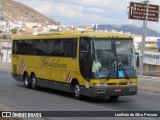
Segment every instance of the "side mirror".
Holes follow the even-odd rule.
[[[115,60],[112,56],[112,62],[111,60],[112,64]]]
[[[137,52],[136,57],[136,66],[139,67],[139,63],[140,59],[139,58],[139,54]]]

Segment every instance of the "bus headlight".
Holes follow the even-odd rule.
[[[107,86],[107,84],[105,83],[93,83],[93,86]]]

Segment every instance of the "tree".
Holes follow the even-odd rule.
[[[8,36],[7,35],[3,35],[2,38],[3,39],[8,39]]]
[[[0,20],[4,20],[4,17],[2,16],[0,16]]]
[[[15,28],[11,30],[12,34],[16,34],[17,33],[17,29]]]
[[[34,27],[33,25],[33,28],[37,28],[36,24]]]
[[[50,29],[49,32],[58,32],[59,30],[54,29]]]

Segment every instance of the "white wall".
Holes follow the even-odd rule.
[[[10,49],[6,50],[8,49],[2,49],[3,57],[2,58],[2,62],[6,62],[11,63],[11,56],[12,54]],[[1,59],[0,58],[0,60],[1,60]]]

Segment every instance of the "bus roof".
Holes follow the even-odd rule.
[[[89,32],[73,31],[64,31],[62,32],[54,32],[46,33],[42,33],[35,35],[23,35],[14,37],[13,41],[14,40],[24,40],[29,39],[27,40],[40,39],[44,39],[59,38],[70,38],[85,37],[100,38],[133,38],[129,35],[121,33],[109,32]]]

